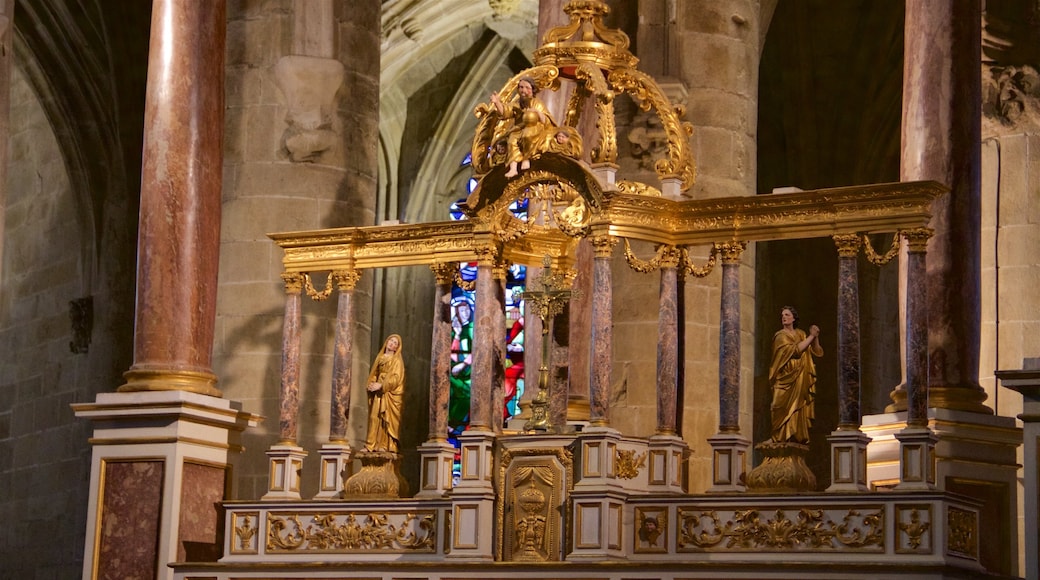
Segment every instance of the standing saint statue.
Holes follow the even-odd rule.
[[[769,373],[769,380],[773,395],[771,410],[772,441],[779,443],[790,442],[805,444],[809,443],[809,429],[814,418],[814,406],[816,374],[813,356],[819,357],[824,354],[818,340],[819,328],[815,325],[810,326],[808,335],[797,327],[798,315],[794,308],[785,305],[781,311],[782,328],[775,333],[773,340],[773,353]]]
[[[391,334],[385,341],[373,363],[368,379],[367,389],[369,408],[367,433],[365,447],[366,451],[384,451],[395,453],[399,451],[400,431],[405,375],[404,363],[401,353],[401,337],[397,334]]]

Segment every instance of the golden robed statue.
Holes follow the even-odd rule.
[[[813,356],[819,357],[823,355],[823,350],[819,343],[818,337],[820,330],[815,324],[811,326],[808,334],[796,327],[798,316],[794,308],[786,306],[781,309],[782,328],[775,333],[773,340],[773,353],[769,373],[769,380],[773,395],[771,407],[772,426],[772,441],[777,442],[794,442],[804,444],[809,443],[809,429],[814,418],[814,406],[816,374]]]
[[[402,409],[405,375],[404,363],[401,353],[401,337],[397,334],[391,334],[385,341],[374,361],[368,378],[367,389],[369,409],[367,433],[365,447],[366,451],[385,451],[397,453],[399,449]]]

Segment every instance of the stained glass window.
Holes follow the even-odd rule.
[[[451,310],[452,322],[452,339],[450,369],[450,391],[448,417],[449,428],[448,439],[458,448],[457,436],[469,427],[469,416],[473,338],[473,322],[476,296],[474,291],[469,289],[475,285],[477,270],[476,262],[459,264],[459,275],[452,288]],[[508,269],[505,292],[506,324],[502,331],[502,338],[506,343],[506,364],[502,411],[505,422],[519,412],[518,402],[524,391],[525,374],[524,369],[524,306],[522,297],[526,282],[526,267],[514,264]],[[527,199],[511,204],[510,210],[520,219],[527,220]],[[454,220],[468,219],[458,205],[466,200],[460,199],[449,206],[449,219]],[[466,194],[471,193],[477,184],[476,179],[470,178],[466,182]],[[461,166],[471,164],[468,153]],[[456,457],[456,474],[458,471],[458,457]]]

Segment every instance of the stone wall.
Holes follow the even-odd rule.
[[[319,20],[316,28],[299,30],[294,20],[304,3],[252,0],[229,5],[227,47],[227,107],[225,126],[224,195],[214,368],[226,397],[243,402],[246,410],[264,415],[268,421],[245,435],[246,452],[238,469],[236,498],[257,498],[268,490],[266,449],[277,441],[282,322],[285,301],[280,249],[267,237],[268,233],[372,224],[374,218],[378,113],[378,2],[334,2],[334,19]],[[328,440],[336,296],[320,303],[304,297],[299,444],[311,452]],[[365,275],[356,292],[360,327],[355,335],[355,378],[368,375],[371,275]],[[343,83],[312,99],[295,99],[293,95],[311,88],[329,64],[343,63]],[[351,411],[352,443],[363,437],[366,402],[362,392],[355,388]],[[330,37],[329,54],[306,54],[300,34]],[[314,453],[305,464],[304,495],[313,495],[318,481],[318,461]],[[285,64],[288,56],[309,58],[302,63]],[[326,281],[323,273],[313,279],[319,291]],[[289,67],[285,77],[275,72],[281,66]],[[310,102],[311,108],[295,106],[302,101]],[[303,146],[292,140],[302,135]]]
[[[90,211],[74,195],[55,135],[39,101],[20,71],[15,70],[11,81],[10,156],[2,279],[0,283],[0,431],[0,520],[6,523],[0,546],[1,577],[78,577],[81,572],[89,460],[89,424],[75,419],[69,404],[92,400],[95,390],[89,360],[107,353],[71,351],[70,344],[74,339],[70,322],[70,302],[90,294],[80,248],[93,247],[89,222]]]

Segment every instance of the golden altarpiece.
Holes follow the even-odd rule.
[[[907,307],[908,409],[905,427],[898,432],[898,479],[887,492],[873,491],[867,479],[866,449],[870,439],[861,431],[856,257],[861,250],[880,263],[865,236],[885,232],[910,242],[909,287],[922,287],[931,202],[945,190],[935,182],[901,183],[733,198],[691,199],[687,194],[695,179],[690,126],[653,79],[639,71],[624,34],[601,24],[607,7],[597,0],[572,0],[566,7],[571,23],[551,30],[534,56],[535,66],[513,77],[490,103],[480,104],[471,160],[479,183],[465,205],[468,220],[345,228],[271,235],[284,252],[286,294],[279,441],[270,447],[270,491],[259,501],[226,501],[224,551],[218,563],[175,563],[175,578],[544,578],[845,577],[965,578],[979,572],[979,503],[935,489],[935,437],[928,427],[921,366],[923,295],[910,294]],[[751,444],[739,424],[741,323],[739,265],[749,242],[832,236],[840,266],[838,342],[840,409],[839,427],[830,437],[831,487],[816,491],[798,450],[771,452],[768,464],[751,471]],[[354,286],[364,270],[428,264],[436,282],[429,380],[409,381],[429,387],[429,439],[419,447],[420,480],[412,498],[400,483],[399,455],[352,450],[346,439],[345,410],[352,386],[363,381],[351,375]],[[688,494],[685,463],[690,450],[676,430],[680,323],[675,304],[683,277],[717,275],[721,269],[717,434],[710,438],[714,474],[705,494]],[[658,320],[656,382],[639,387],[656,392],[657,423],[650,437],[631,436],[612,427],[608,402],[612,364],[613,301],[612,256],[623,253],[630,268],[660,279],[660,303],[645,306]],[[299,476],[306,454],[296,441],[300,385],[300,313],[306,295],[324,300],[335,293],[339,300],[329,441],[319,452],[321,478],[317,497],[301,498]],[[499,336],[505,322],[501,299],[507,264],[543,267],[540,280],[526,292],[530,316],[540,316],[544,333],[529,337],[529,348],[544,352],[535,396],[529,399],[522,428],[509,429],[492,401],[500,401],[505,345],[482,337]],[[460,478],[452,481],[455,448],[446,441],[451,286],[460,263],[477,262],[470,428],[460,436]],[[567,428],[558,384],[547,377],[550,329],[568,299],[591,305],[588,384],[568,386],[588,395],[588,417],[582,429]],[[656,163],[657,183],[639,183],[618,174],[613,98],[623,93],[659,117],[667,136],[667,153]],[[543,90],[565,95],[566,107],[557,122],[531,104]],[[587,268],[594,283],[578,297],[568,287],[578,268]],[[522,198],[529,202],[527,219],[517,218],[508,208]],[[636,257],[631,242],[656,247],[652,257]],[[707,260],[691,260],[692,246],[711,248]],[[591,246],[591,260],[577,259],[579,244]],[[311,276],[329,280],[324,290],[315,289]]]

